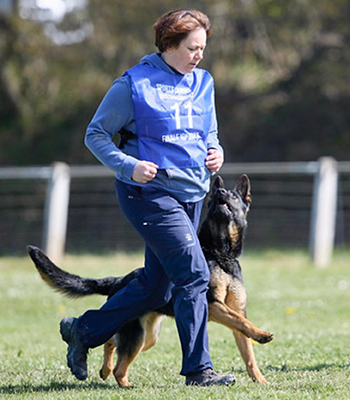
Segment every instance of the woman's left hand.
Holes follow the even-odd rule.
[[[213,148],[208,150],[208,154],[206,158],[206,162],[205,164],[209,171],[214,172],[218,172],[220,169],[222,165],[224,160],[223,155],[219,150]]]

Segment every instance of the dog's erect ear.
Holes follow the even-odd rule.
[[[224,188],[224,183],[223,179],[219,176],[217,176],[213,184],[212,191],[214,191],[220,188]]]
[[[249,206],[252,200],[251,197],[250,187],[251,189],[250,181],[247,175],[245,174],[240,177],[236,183],[235,189],[240,195],[243,201]]]

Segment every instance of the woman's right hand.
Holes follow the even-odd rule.
[[[152,162],[146,161],[138,161],[133,171],[131,179],[132,178],[135,182],[142,183],[146,183],[153,179],[156,175],[157,174],[158,166]]]

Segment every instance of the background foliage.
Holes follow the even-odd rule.
[[[158,1],[90,0],[85,15],[93,25],[95,33],[83,42],[70,45],[56,45],[44,34],[42,24],[20,18],[16,12],[11,15],[0,15],[0,165],[45,164],[58,160],[74,164],[96,162],[83,145],[83,138],[86,127],[101,99],[113,80],[138,61],[144,54],[155,51],[152,26],[159,15],[172,8],[185,7],[198,8],[210,16],[214,30],[201,66],[210,70],[216,81],[217,106],[221,141],[226,149],[226,161],[289,161],[313,160],[324,155],[331,155],[340,160],[349,160],[350,92],[349,69],[350,1],[344,0],[241,0]],[[60,24],[60,30],[71,29],[78,24],[81,15],[70,13]]]

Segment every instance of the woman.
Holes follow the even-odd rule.
[[[231,375],[222,376],[214,373],[208,349],[207,325],[208,311],[206,296],[210,275],[196,234],[199,223],[203,200],[209,189],[211,174],[219,170],[223,162],[223,153],[218,141],[212,76],[207,72],[196,67],[202,59],[207,39],[211,34],[210,22],[207,16],[196,10],[174,10],[160,17],[154,26],[159,53],[144,57],[139,64],[127,71],[124,76],[115,81],[103,100],[88,127],[85,140],[86,145],[101,162],[116,173],[116,189],[119,203],[125,215],[145,241],[145,266],[139,276],[105,303],[100,310],[89,310],[79,318],[66,318],[61,321],[61,336],[68,344],[67,360],[73,374],[82,381],[87,378],[86,351],[104,343],[126,323],[147,312],[155,309],[173,299],[175,317],[183,354],[182,375],[186,376],[186,385],[226,385],[235,383],[235,378]],[[114,133],[129,131],[128,139],[122,138],[122,144],[117,148],[112,141]]]

